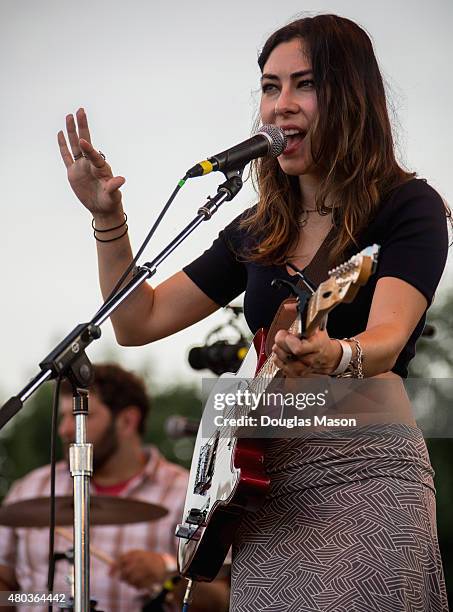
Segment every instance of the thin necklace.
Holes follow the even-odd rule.
[[[308,215],[309,213],[318,212],[318,210],[316,209],[306,209],[302,211],[302,215],[298,222],[299,227],[304,227],[307,223],[308,219]]]

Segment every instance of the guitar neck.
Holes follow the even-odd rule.
[[[380,246],[372,245],[351,258],[346,262],[329,272],[329,278],[320,284],[315,292],[308,301],[305,320],[302,327],[301,316],[297,316],[291,325],[288,331],[302,337],[310,337],[318,327],[322,327],[326,320],[329,313],[338,305],[343,302],[349,303],[354,300],[360,287],[366,284],[370,276],[375,271]],[[280,369],[275,365],[272,355],[269,355],[257,373],[250,386],[252,392],[258,394],[264,393]]]

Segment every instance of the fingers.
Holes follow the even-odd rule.
[[[80,138],[78,142],[79,146],[84,157],[90,161],[96,168],[100,169],[107,165],[104,157],[92,146],[90,142],[84,139]]]
[[[115,191],[119,189],[126,181],[127,180],[123,177],[119,176],[118,177],[114,177],[108,181],[106,185],[106,189],[107,193],[111,194]]]
[[[301,339],[293,334],[288,334],[288,336],[286,339],[286,344],[288,348],[288,352],[295,355],[297,359],[302,359],[309,358],[315,354],[319,353],[319,344],[314,340]]]
[[[312,373],[312,368],[306,364],[299,360],[293,361],[289,361],[289,363],[287,359],[281,359],[278,355],[274,354],[273,360],[276,366],[288,377],[294,378],[297,377],[303,377],[308,375]]]
[[[151,578],[145,567],[142,552],[130,551],[120,556],[117,561],[118,576],[122,580],[138,588],[140,588],[150,582]]]
[[[283,362],[286,363],[290,361],[294,361],[297,357],[292,353],[288,350],[286,350],[275,344],[274,344],[272,348],[272,352]]]
[[[68,147],[66,141],[63,131],[59,131],[57,137],[58,142],[61,156],[66,168],[70,167],[74,162],[73,157],[70,152]]]
[[[58,132],[58,141],[62,157],[66,167],[85,154],[92,149],[91,145],[91,138],[88,126],[87,118],[84,109],[80,108],[76,113],[77,125],[73,115],[69,113],[66,117],[66,129],[68,137],[69,147],[66,142],[63,132]],[[104,158],[98,154],[96,156],[96,167],[101,167],[102,165],[99,160]],[[82,138],[91,148],[84,148],[80,143]],[[70,155],[69,148],[72,153],[72,158]]]
[[[117,559],[115,567],[115,571],[118,572],[119,576],[123,578],[127,578],[133,569],[135,564],[134,559],[129,557],[126,552]]]
[[[314,361],[318,356],[315,347],[307,340],[302,340],[293,334],[284,330],[280,330],[275,337],[275,343],[272,350],[274,354],[274,362],[278,368],[282,370],[289,377],[305,376],[313,371]]]
[[[77,132],[75,123],[73,115],[70,114],[66,116],[66,129],[68,136],[69,143],[72,153],[75,158],[81,155],[81,149],[79,145],[79,136]]]
[[[316,348],[313,343],[305,339],[302,340],[295,335],[285,330],[279,330],[275,337],[275,345],[288,354],[293,354],[298,357],[302,357],[316,351]]]
[[[295,369],[299,372],[312,368],[313,364],[312,358],[299,358],[293,354],[289,354],[278,348],[276,350],[274,346],[273,350],[274,358],[274,362],[280,369],[284,369],[289,368],[293,370]]]
[[[84,109],[80,107],[76,113],[77,123],[78,127],[79,137],[82,138],[91,144],[91,138],[88,123],[87,117]]]

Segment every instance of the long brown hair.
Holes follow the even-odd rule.
[[[383,81],[370,39],[366,32],[351,20],[330,14],[299,19],[283,27],[270,36],[259,55],[258,61],[261,71],[274,48],[281,43],[296,39],[302,39],[311,60],[318,105],[318,116],[310,130],[313,166],[321,179],[315,201],[318,211],[323,215],[331,211],[336,232],[331,248],[331,263],[337,262],[351,244],[356,244],[358,236],[372,218],[383,196],[393,188],[415,176],[401,168],[396,161]],[[276,159],[266,157],[255,162],[252,171],[260,196],[256,210],[242,221],[242,226],[259,235],[259,244],[247,255],[248,259],[263,263],[282,264],[299,239],[299,227],[295,220],[300,218],[302,203],[298,177],[286,175],[281,169]]]

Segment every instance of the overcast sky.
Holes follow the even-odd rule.
[[[2,229],[0,259],[2,283],[0,401],[19,391],[38,370],[38,363],[75,324],[91,318],[100,303],[94,241],[90,225],[91,217],[71,193],[56,142],[56,132],[64,126],[64,116],[82,106],[87,110],[94,145],[105,153],[115,172],[127,178],[123,191],[133,246],[136,250],[180,176],[195,162],[249,137],[257,107],[259,71],[255,59],[268,34],[305,10],[311,13],[333,12],[357,21],[371,34],[397,116],[398,142],[405,164],[425,177],[448,201],[453,202],[451,171],[453,133],[451,117],[453,3],[449,0],[313,1],[231,0],[227,3],[164,2],[159,0],[133,1],[0,0],[0,69],[2,93],[0,103]],[[186,331],[144,348],[116,348],[109,322],[103,326],[103,338],[87,351],[92,361],[113,353],[128,367],[142,367],[146,362],[163,384],[175,379],[199,379],[186,363],[187,348],[203,341],[208,331],[226,318],[222,312]],[[224,206],[211,223],[205,223],[159,270],[155,283],[178,270],[208,246],[221,228],[253,202],[253,192],[247,184],[236,200]],[[148,261],[191,219],[206,196],[215,192],[220,176],[212,175],[186,184],[142,261]],[[445,274],[439,296],[452,280],[451,270]]]

